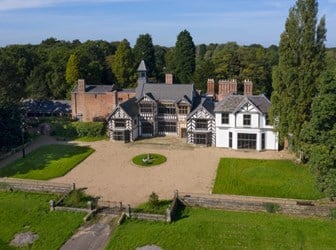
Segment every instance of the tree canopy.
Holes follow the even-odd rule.
[[[133,51],[134,56],[135,68],[140,64],[141,60],[144,60],[146,65],[148,69],[148,76],[154,76],[156,71],[155,55],[155,51],[151,36],[147,33],[148,34],[142,34],[137,38]]]
[[[310,118],[310,110],[313,98],[316,93],[318,83],[317,82],[320,72],[324,71],[325,63],[325,50],[324,43],[326,38],[325,21],[323,16],[317,25],[318,6],[316,0],[299,0],[294,7],[290,9],[289,14],[285,26],[285,30],[281,35],[279,50],[279,65],[275,68],[273,76],[273,86],[274,90],[271,97],[272,105],[272,117],[278,121],[277,127],[282,138],[287,136],[290,140],[290,143],[294,150],[298,150],[301,141],[300,134],[303,123]]]
[[[118,46],[118,47],[115,54],[112,59],[112,70],[117,80],[118,85],[121,87],[125,87],[134,81],[135,77],[134,63],[133,54],[129,43],[125,38]]]
[[[192,77],[196,67],[195,56],[195,46],[193,42],[193,40],[190,34],[187,30],[182,30],[177,37],[177,41],[176,41],[174,57],[175,65],[175,72],[178,82],[185,83],[189,83],[192,81]]]

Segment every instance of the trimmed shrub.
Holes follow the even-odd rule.
[[[97,137],[101,136],[105,134],[105,124],[102,122],[77,122],[73,123],[76,129],[76,131],[79,137]]]
[[[267,212],[271,213],[275,213],[279,211],[280,210],[280,206],[278,204],[274,203],[263,203],[263,205],[265,208]]]
[[[58,137],[76,138],[78,135],[77,130],[76,132],[76,127],[69,121],[61,120],[57,120],[59,121],[54,121],[51,123],[52,129],[51,135]]]
[[[153,191],[149,197],[149,200],[148,201],[149,205],[153,208],[157,207],[159,204],[159,196],[154,192]]]
[[[336,209],[335,208],[331,208],[333,209],[330,209],[329,214],[329,218],[333,220],[335,220],[336,218]]]

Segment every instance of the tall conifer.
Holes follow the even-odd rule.
[[[134,79],[134,65],[133,54],[129,43],[125,38],[118,46],[115,54],[112,58],[112,71],[116,78],[119,86],[122,87],[126,87],[130,85]]]
[[[74,54],[71,54],[69,58],[66,66],[66,70],[65,77],[67,82],[70,86],[70,88],[72,88],[80,77],[79,68],[79,61],[78,57]]]
[[[135,65],[136,69],[141,61],[142,60],[144,60],[147,67],[148,72],[147,72],[149,76],[153,76],[155,71],[155,51],[152,40],[150,34],[141,34],[137,39],[133,50]]]
[[[272,108],[271,112],[274,119],[278,121],[276,124],[282,138],[288,137],[294,150],[298,150],[301,140],[300,135],[300,131],[304,122],[310,119],[310,109],[314,95],[316,95],[318,77],[325,66],[325,35],[326,33],[324,17],[319,20],[318,26],[317,23],[318,3],[314,0],[298,0],[295,6],[291,8],[285,26],[285,30],[281,35],[279,50],[279,65],[275,68],[273,76],[273,86],[274,90],[271,97],[272,103]]]
[[[180,32],[177,38],[175,49],[175,58],[174,56],[175,64],[175,71],[178,81],[184,83],[189,83],[192,81],[192,77],[195,70],[196,65],[195,58],[195,46],[193,42],[192,38],[190,34],[187,30],[183,30],[185,31]]]

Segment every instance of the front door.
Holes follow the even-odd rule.
[[[142,122],[141,125],[141,131],[142,136],[153,136],[153,127],[152,123],[148,122]]]
[[[186,128],[181,128],[181,135],[180,133],[181,137],[182,138],[186,138],[187,136],[187,132]]]

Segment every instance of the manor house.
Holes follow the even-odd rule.
[[[147,69],[143,60],[138,67],[138,84],[135,90],[126,90],[118,89],[114,86],[96,85],[81,86],[83,80],[79,80],[79,84],[75,88],[72,94],[72,109],[73,117],[82,117],[82,120],[91,120],[95,117],[107,117],[108,131],[111,140],[128,142],[133,141],[140,137],[148,137],[170,135],[186,138],[187,143],[236,149],[267,150],[278,150],[278,134],[274,130],[268,119],[268,111],[271,105],[270,101],[263,95],[253,95],[253,82],[244,80],[244,92],[241,96],[237,92],[237,80],[222,80],[218,82],[218,93],[215,93],[215,83],[213,79],[209,79],[207,83],[207,95],[201,95],[195,89],[193,84],[174,84],[172,74],[167,74],[165,83],[149,83],[147,79]],[[105,92],[94,90],[96,88],[100,89],[105,88]]]

